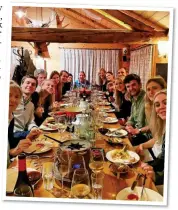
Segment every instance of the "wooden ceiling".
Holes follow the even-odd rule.
[[[67,8],[57,8],[25,7],[26,8],[21,7],[26,13],[26,18],[19,19],[15,13],[20,7],[13,7],[12,22],[12,41],[44,42],[65,43],[109,43],[132,44],[146,44],[157,43],[158,40],[168,40],[169,22],[169,18],[170,16],[169,11],[148,11],[126,10],[97,9]],[[51,22],[48,27],[41,27],[43,23],[47,23],[51,17]],[[40,22],[40,26],[35,25],[36,21]]]

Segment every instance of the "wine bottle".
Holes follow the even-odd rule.
[[[24,153],[20,153],[22,154],[18,155],[18,176],[15,186],[14,190],[18,188],[20,191],[20,188],[23,192],[23,188],[24,189],[28,187],[30,187],[33,195],[34,197],[34,194],[32,186],[30,183],[29,179],[28,178],[26,167],[26,155]]]

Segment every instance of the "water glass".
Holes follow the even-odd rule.
[[[92,173],[91,176],[92,192],[92,193],[94,197],[94,199],[102,199],[103,182],[104,180],[104,173]]]
[[[43,163],[43,168],[42,175],[44,188],[47,190],[51,190],[53,188],[54,182],[54,178],[53,163],[51,162],[47,162]]]

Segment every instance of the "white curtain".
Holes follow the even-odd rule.
[[[112,71],[116,76],[117,71],[119,68],[119,50],[101,50],[95,49],[97,50],[87,49],[60,49],[60,53],[61,69],[63,69],[67,71],[72,74],[73,74],[74,80],[78,79],[78,76],[80,71],[84,71],[86,74],[86,79],[90,81],[91,82],[96,82],[97,74],[100,68],[104,68],[107,71]]]
[[[134,73],[140,76],[143,88],[144,89],[146,85],[147,80],[151,77],[152,59],[152,45],[145,47],[132,51],[131,50],[130,61],[130,68],[129,73]]]

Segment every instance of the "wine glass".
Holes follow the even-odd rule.
[[[78,168],[80,169],[75,169],[72,180],[71,189],[71,194],[74,198],[78,198],[82,199],[83,198],[89,194],[91,189],[90,184],[89,175],[87,169],[83,168]]]
[[[27,156],[27,165],[29,168],[28,167],[27,172],[28,178],[32,186],[33,190],[34,190],[35,185],[38,183],[42,176],[42,165],[39,159],[39,156],[37,155],[29,155],[31,156]]]
[[[64,193],[64,188],[63,183],[64,177],[68,175],[69,171],[69,153],[66,151],[64,151],[59,148],[56,153],[55,158],[55,167],[54,169],[56,174],[57,172],[60,176],[59,175],[59,179],[61,179],[61,196],[66,197],[66,195]]]
[[[55,118],[57,122],[58,131],[61,135],[61,140],[63,140],[63,138],[62,133],[66,130],[67,126],[67,124],[66,115],[60,115]]]
[[[69,133],[70,131],[72,134],[72,129],[74,125],[73,124],[74,118],[75,120],[75,115],[71,113],[72,114],[68,114],[67,117],[67,125],[69,129]]]
[[[22,185],[18,186],[17,188],[15,188],[14,192],[14,196],[23,197],[33,197],[33,193],[31,187],[27,185]]]
[[[72,179],[74,172],[76,169],[82,168],[86,169],[86,166],[85,161],[83,156],[76,153],[74,153],[70,156],[69,163],[69,178],[70,178]]]
[[[90,160],[89,167],[94,173],[98,173],[102,171],[104,167],[104,156],[102,151],[96,148],[97,149],[94,149],[90,150]]]

